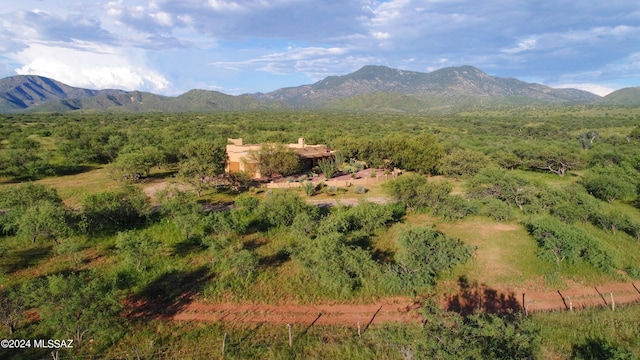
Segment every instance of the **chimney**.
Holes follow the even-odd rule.
[[[305,138],[302,138],[302,137],[298,139],[298,147],[301,148],[305,148]]]

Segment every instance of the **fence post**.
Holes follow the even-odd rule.
[[[615,311],[615,302],[613,294],[613,292],[610,292],[611,302],[612,311]]]
[[[225,355],[225,350],[227,334],[225,331],[223,338],[222,347],[222,356],[224,359]]]

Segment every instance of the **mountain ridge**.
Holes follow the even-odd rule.
[[[356,96],[378,92],[392,92],[405,95],[472,96],[486,96],[504,98],[510,96],[522,96],[551,103],[576,102],[593,102],[599,100],[599,96],[585,91],[574,89],[557,89],[534,83],[529,83],[513,78],[503,78],[491,76],[472,66],[448,67],[425,73],[390,68],[385,66],[373,65],[368,65],[352,73],[341,76],[330,76],[313,84],[279,89],[259,96],[260,100],[278,100],[295,107],[309,107],[320,106],[337,99]]]
[[[292,108],[313,109],[383,110],[415,112],[439,108],[453,109],[458,105],[462,106],[478,104],[528,104],[532,105],[620,103],[633,102],[640,98],[639,91],[627,91],[625,96],[601,97],[586,91],[575,89],[558,89],[509,77],[505,78],[492,76],[470,65],[442,68],[428,73],[397,69],[379,65],[367,65],[349,74],[330,76],[311,84],[282,88],[266,93],[231,95],[209,90],[194,89],[175,97],[159,95],[147,92],[112,89],[95,90],[73,87],[52,79],[35,75],[19,75],[0,79],[0,112],[59,112],[83,110],[108,111],[130,111],[191,112],[284,109]]]

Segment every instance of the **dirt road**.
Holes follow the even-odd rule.
[[[420,321],[418,310],[421,305],[408,298],[389,298],[373,304],[358,305],[344,304],[301,305],[295,304],[278,306],[259,304],[259,305],[217,304],[190,303],[170,318],[173,320],[182,321],[216,321],[254,323],[291,324],[344,325],[356,325],[359,321],[363,329],[374,322],[405,322]]]
[[[420,310],[421,302],[405,297],[383,299],[373,304],[324,304],[308,305],[292,304],[278,305],[225,303],[221,304],[211,304],[192,302],[185,304],[179,310],[164,318],[176,321],[206,321],[246,323],[339,325],[356,325],[360,323],[363,328],[377,323],[390,322],[421,322]],[[567,290],[542,292],[514,290],[503,292],[484,286],[463,289],[455,295],[440,300],[442,307],[447,310],[469,313],[476,311],[498,312],[513,311],[525,311],[529,313],[554,310],[579,310],[587,307],[600,306],[611,308],[613,295],[614,306],[630,303],[640,302],[640,291],[631,283],[613,283],[595,287],[576,285]]]

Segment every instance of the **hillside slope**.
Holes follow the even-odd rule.
[[[506,99],[510,97],[518,97],[530,99],[532,103],[591,103],[600,99],[598,95],[575,89],[555,89],[544,85],[528,83],[517,79],[493,77],[472,66],[452,67],[445,68],[429,73],[407,71],[380,66],[366,66],[355,72],[342,76],[330,76],[313,84],[280,89],[266,94],[255,94],[256,97],[262,100],[280,101],[295,107],[318,107],[336,101],[368,94],[391,92],[406,95],[436,95],[442,97],[485,97],[495,99]]]

